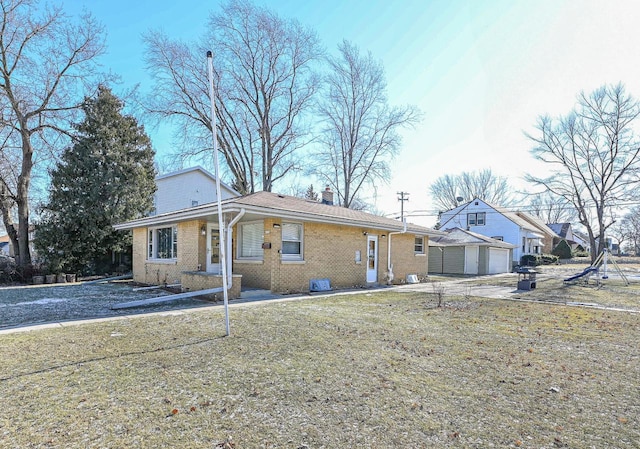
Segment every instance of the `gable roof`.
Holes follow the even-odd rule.
[[[538,230],[546,235],[553,237],[561,237],[557,233],[544,223],[544,221],[537,217],[532,215],[525,212],[516,212],[517,215],[537,228]]]
[[[294,220],[353,226],[378,229],[390,232],[395,232],[403,230],[403,224],[397,220],[347,208],[328,205],[302,198],[262,191],[240,197],[227,199],[222,201],[223,213],[237,213],[243,208],[247,214],[256,218],[265,217],[275,217]],[[120,230],[151,226],[155,226],[200,218],[203,219],[217,214],[217,203],[210,203],[204,205],[144,218],[115,225],[115,229]],[[419,235],[442,235],[445,233],[429,228],[407,223],[407,231]]]
[[[452,219],[473,203],[477,201],[481,202],[506,218],[521,228],[534,234],[538,234],[541,233],[552,236],[557,236],[543,221],[525,212],[516,211],[512,211],[503,207],[494,205],[479,198],[475,198],[467,203],[444,213],[453,213]],[[442,224],[443,227],[448,221]]]
[[[547,224],[548,227],[560,237],[562,238],[566,238],[568,232],[571,226],[571,223],[550,223],[552,224]]]
[[[176,171],[166,173],[156,176],[156,181],[166,179],[172,177],[179,176],[187,173],[194,172],[199,172],[203,174],[207,177],[211,179],[214,184],[216,179],[214,175],[207,170],[200,166],[192,167]],[[220,181],[221,186],[238,196],[242,195],[233,188],[225,183]]]
[[[476,246],[486,246],[511,249],[515,248],[517,246],[512,244],[459,228],[454,228],[447,230],[447,235],[441,236],[436,236],[429,239],[429,246],[465,246],[469,245]]]

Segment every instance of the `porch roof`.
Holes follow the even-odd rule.
[[[267,217],[286,219],[379,229],[389,232],[401,231],[403,227],[402,223],[397,220],[343,207],[323,204],[315,201],[269,192],[257,192],[252,194],[222,201],[222,208],[223,214],[236,213],[244,209],[246,214],[242,221]],[[114,225],[115,230],[126,230],[143,227],[155,226],[197,219],[213,220],[217,215],[217,203],[209,203],[194,207],[143,218]],[[444,233],[430,228],[408,223],[406,231],[414,234],[428,236],[444,235]]]

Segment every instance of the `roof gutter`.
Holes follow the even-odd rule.
[[[407,232],[407,228],[406,219],[403,219],[403,230],[395,232],[388,232],[388,255],[387,259],[388,263],[387,280],[387,284],[391,284],[394,278],[393,269],[393,265],[391,262],[391,248],[392,238],[391,240],[392,235],[403,234]]]
[[[233,226],[244,216],[246,212],[244,208],[241,208],[238,214],[231,220],[227,226],[227,239],[226,243],[227,247],[227,254],[228,256],[226,260],[227,266],[228,288],[230,289],[232,286],[232,257],[232,242]]]

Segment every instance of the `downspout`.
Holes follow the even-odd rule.
[[[244,216],[246,211],[243,207],[239,212],[231,221],[227,226],[227,254],[228,256],[226,261],[227,265],[228,288],[230,289],[232,286],[232,259],[233,261],[232,252],[232,244],[233,226]]]
[[[388,233],[388,261],[387,284],[391,284],[394,278],[393,270],[393,266],[391,262],[391,239],[392,235],[401,234],[406,233],[407,229],[406,219],[403,219],[403,231],[392,232]]]

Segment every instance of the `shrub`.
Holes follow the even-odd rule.
[[[547,265],[556,264],[559,262],[559,257],[555,255],[551,254],[542,254],[541,257],[541,262],[543,265]]]
[[[560,259],[568,259],[572,258],[572,253],[571,248],[567,242],[563,239],[552,249],[552,254],[556,256]]]
[[[558,263],[559,257],[551,254],[526,254],[521,257],[520,262],[520,266],[528,266],[549,265]]]
[[[526,254],[521,257],[520,261],[520,265],[523,266],[536,266],[541,264],[541,256],[537,254]]]

